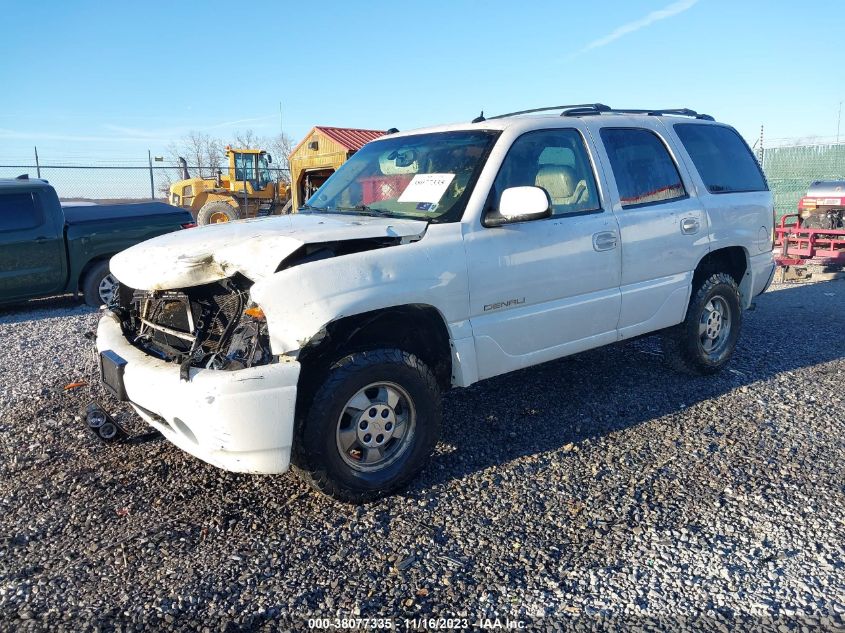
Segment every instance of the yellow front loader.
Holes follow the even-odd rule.
[[[170,204],[190,210],[199,225],[226,222],[234,220],[285,212],[289,207],[289,188],[286,184],[273,180],[269,166],[273,159],[266,151],[257,149],[234,149],[227,146],[228,173],[218,172],[215,178],[190,178],[185,160],[180,158],[183,179],[170,186]]]

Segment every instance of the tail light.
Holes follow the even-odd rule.
[[[184,223],[179,226],[183,229],[197,228],[197,224],[193,222],[189,222],[191,223]]]

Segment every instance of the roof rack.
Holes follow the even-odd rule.
[[[700,114],[693,110],[686,108],[652,109],[615,109],[600,103],[589,103],[543,107],[517,111],[485,118],[482,111],[481,115],[472,120],[473,124],[489,120],[499,119],[526,114],[558,110],[562,110],[561,116],[572,116],[599,115],[603,113],[634,114],[645,114],[651,116],[673,115],[694,117],[698,119],[711,121],[715,120],[712,116],[705,114]]]
[[[687,116],[702,120],[715,121],[714,117],[706,114],[700,113],[688,108],[672,108],[650,109],[620,109],[608,108],[604,110],[593,109],[588,106],[573,108],[564,111],[560,116],[578,116],[594,114],[600,114],[603,112],[622,114],[642,114],[650,116],[659,116],[668,115]]]
[[[608,106],[598,103],[591,104],[578,104],[564,105],[536,108],[512,112],[484,118],[482,111],[481,115],[472,121],[479,122],[486,120],[492,120],[539,112],[558,110],[566,110],[582,108],[590,108],[596,111],[606,111],[610,109]]]

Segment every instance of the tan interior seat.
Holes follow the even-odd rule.
[[[589,193],[585,180],[578,180],[574,169],[570,166],[549,164],[541,166],[535,179],[535,185],[544,189],[548,192],[554,206],[576,205],[588,201]]]

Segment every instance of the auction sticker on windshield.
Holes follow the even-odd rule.
[[[430,174],[416,174],[397,200],[399,202],[428,203],[437,203],[443,195],[456,174],[444,174],[432,173]]]

